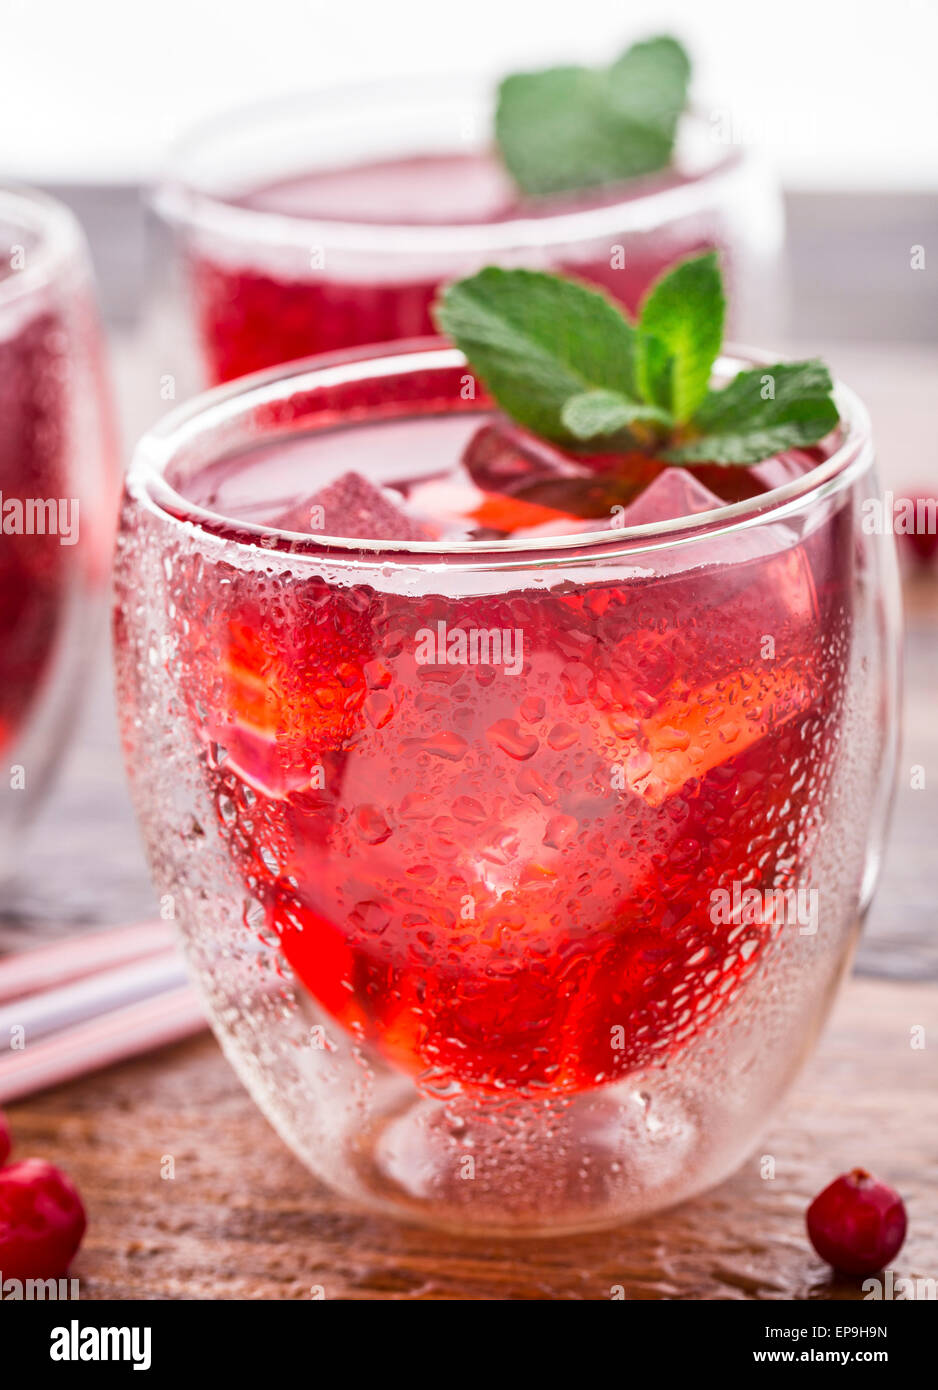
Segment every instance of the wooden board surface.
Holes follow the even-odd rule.
[[[803,1212],[813,1195],[840,1171],[864,1164],[897,1186],[910,1209],[910,1238],[892,1265],[896,1276],[936,1277],[938,1265],[938,987],[855,980],[847,987],[816,1056],[751,1158],[737,1174],[711,1193],[635,1227],[561,1240],[470,1240],[364,1215],[320,1187],[267,1126],[209,1036],[10,1107],[19,1156],[37,1153],[62,1163],[77,1181],[89,1206],[90,1230],[72,1272],[80,1279],[81,1299],[305,1299],[319,1290],[326,1299],[603,1300],[620,1287],[629,1299],[814,1299],[863,1297],[858,1285],[836,1280],[808,1247]],[[925,1027],[926,1048],[911,1047],[911,1028]],[[759,1176],[762,1156],[774,1159],[775,1179]],[[160,1176],[166,1155],[174,1159],[175,1178]]]

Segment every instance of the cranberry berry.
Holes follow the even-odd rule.
[[[0,1169],[0,1268],[4,1277],[22,1280],[56,1278],[64,1275],[79,1246],[86,1227],[86,1216],[79,1193],[69,1178],[50,1163],[39,1159],[28,1159]]]
[[[835,1269],[845,1274],[859,1276],[872,1274],[880,1270],[897,1254],[905,1239],[907,1223],[905,1207],[899,1194],[860,1168],[837,1178],[816,1197],[807,1211],[808,1234],[817,1253]]]
[[[895,523],[899,538],[899,546],[905,545],[907,555],[923,568],[927,568],[938,560],[938,534],[935,530],[934,516],[938,503],[934,494],[925,488],[908,492],[908,498],[914,506],[914,527],[907,529],[908,523],[900,511],[900,498],[895,501]],[[900,516],[902,520],[901,530],[899,526]],[[907,503],[905,497],[901,503]]]

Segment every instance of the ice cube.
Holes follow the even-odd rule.
[[[659,575],[674,575],[704,566],[720,568],[720,573],[697,591],[695,601],[700,606],[726,606],[744,590],[750,601],[745,607],[761,608],[763,622],[770,625],[791,618],[811,621],[817,613],[814,585],[804,547],[797,544],[797,533],[784,522],[772,522],[726,534],[707,536],[677,547],[654,551],[654,566]],[[667,468],[644,491],[637,500],[617,513],[614,526],[623,528],[696,516],[727,504],[688,471],[680,468]]]
[[[462,471],[414,482],[407,488],[407,504],[412,514],[432,525],[439,536],[454,539],[470,539],[478,529],[473,523],[474,510],[485,500],[485,496]]]
[[[663,470],[640,494],[637,499],[616,513],[616,526],[629,527],[654,523],[686,516],[692,516],[725,505],[721,498],[712,492],[685,469],[670,467]]]
[[[296,589],[275,615],[264,600],[256,601],[236,585],[230,594],[230,608],[212,615],[212,626],[193,658],[189,675],[193,707],[200,706],[199,731],[204,743],[224,749],[224,767],[264,796],[276,801],[296,792],[315,792],[325,786],[336,792],[346,747],[363,722],[362,708],[367,688],[363,668],[373,657],[373,633],[367,618],[358,613],[353,620],[338,600],[317,608],[317,624],[309,624],[309,612]],[[325,766],[329,769],[325,783],[318,780]]]
[[[655,807],[680,791],[690,778],[699,779],[731,758],[739,756],[769,733],[803,713],[817,696],[817,681],[804,663],[793,661],[775,666],[767,665],[731,672],[706,686],[672,693],[670,699],[661,700],[652,716],[639,721],[637,746],[632,750],[631,736],[623,741],[625,781],[630,790]]]
[[[409,515],[383,491],[356,472],[348,472],[303,500],[292,504],[278,519],[278,525],[284,529],[354,539],[377,541],[421,541],[433,539],[428,528]]]

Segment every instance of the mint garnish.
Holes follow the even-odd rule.
[[[830,374],[820,361],[783,363],[742,371],[723,389],[708,389],[711,372],[722,343],[724,300],[721,277],[715,252],[683,261],[654,284],[642,303],[637,324],[630,323],[623,309],[602,292],[577,281],[541,272],[490,267],[444,288],[434,309],[438,327],[458,345],[501,409],[536,434],[569,447],[601,446],[603,452],[641,450],[673,463],[752,464],[788,448],[812,444],[830,432],[839,420]]]
[[[499,86],[495,125],[496,139],[503,161],[518,187],[528,195],[554,194],[618,182],[660,170],[671,162],[678,121],[686,103],[691,64],[683,47],[672,37],[659,37],[633,45],[609,68],[569,66],[507,76]]]
[[[568,397],[561,411],[562,425],[577,441],[613,435],[643,422],[667,425],[670,417],[653,405],[629,400],[616,390],[595,389]]]
[[[670,449],[663,456],[674,463],[710,462],[751,465],[786,449],[815,443],[833,429],[840,417],[831,396],[833,384],[829,371],[818,359],[799,362],[768,365],[741,372],[725,388],[708,392],[692,421],[695,433],[686,443]]]

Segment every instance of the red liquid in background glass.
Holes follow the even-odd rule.
[[[331,269],[328,248],[321,270],[299,278],[251,264],[249,250],[216,257],[209,250],[191,254],[189,268],[201,341],[211,379],[217,382],[316,353],[434,333],[429,311],[440,282],[478,268],[486,258],[462,270],[428,262],[425,272],[388,273],[388,258],[376,251],[369,261],[359,252],[356,263],[367,266],[365,274]],[[233,201],[234,206],[289,216],[377,225],[491,225],[517,217],[544,218],[562,211],[581,211],[624,199],[622,190],[598,190],[560,200],[521,201],[494,156],[456,154],[391,161],[309,175],[265,188]],[[591,256],[581,257],[570,247],[570,259],[552,260],[548,268],[599,284],[634,312],[647,288],[669,266],[695,252],[719,246],[730,263],[732,247],[724,244],[717,213],[623,237],[624,265],[619,262],[616,237]],[[692,180],[676,173],[630,185],[628,199]]]
[[[57,316],[50,312],[33,317],[16,328],[10,337],[0,339],[0,490],[5,501],[68,498],[66,451],[68,426],[67,392],[64,382],[66,363],[66,339]],[[0,534],[0,751],[12,743],[25,722],[55,652],[72,549],[61,545],[57,534],[17,534],[11,529]]]
[[[452,1085],[500,1093],[580,1092],[669,1060],[725,1008],[769,953],[785,950],[791,927],[714,921],[712,892],[722,886],[795,887],[813,848],[837,724],[852,558],[848,525],[836,517],[798,546],[780,525],[770,554],[756,554],[742,534],[699,542],[710,567],[664,572],[625,580],[612,564],[548,588],[512,589],[510,575],[481,582],[446,574],[447,596],[382,593],[363,583],[332,584],[300,562],[284,580],[223,563],[203,569],[200,557],[180,554],[178,592],[190,594],[188,647],[179,652],[186,704],[201,741],[221,834],[248,897],[263,904],[264,922],[246,916],[244,932],[275,932],[299,982],[331,1017],[431,1090]],[[479,534],[478,497],[457,460],[486,417],[452,414],[335,430],[219,462],[185,485],[190,498],[233,518],[269,524],[303,515],[328,480],[351,471],[397,489],[385,494],[413,522],[455,537],[457,498],[468,505],[460,534]],[[462,665],[418,660],[418,645],[443,624],[452,632],[523,632],[523,662]],[[671,469],[636,498],[646,514],[668,515],[682,496],[697,511],[719,500],[698,481]],[[813,450],[743,472],[751,491],[803,471],[822,455]],[[416,502],[449,494],[453,514],[436,524]]]

